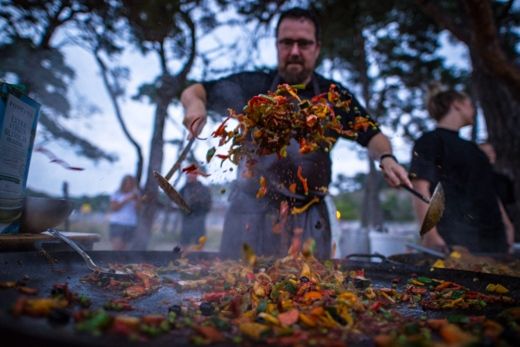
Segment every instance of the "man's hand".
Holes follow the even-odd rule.
[[[196,113],[186,113],[183,122],[184,126],[188,129],[190,134],[190,138],[193,137],[198,137],[202,131],[207,121],[207,116],[204,114],[199,113],[195,112]]]
[[[448,254],[449,252],[449,248],[445,241],[444,240],[437,231],[436,228],[434,228],[428,232],[423,236],[422,241],[422,245],[429,248]]]
[[[369,151],[370,157],[380,161],[380,168],[382,169],[384,177],[388,184],[392,187],[397,187],[401,185],[405,185],[409,187],[413,187],[408,177],[407,171],[400,165],[392,154],[392,148],[389,140],[383,133],[379,133],[372,137],[367,146]]]
[[[194,84],[183,91],[181,95],[181,102],[184,108],[185,115],[183,122],[184,126],[189,130],[190,136],[195,137],[199,136],[207,121],[206,98],[206,92],[204,88],[201,84]]]
[[[384,178],[391,187],[398,187],[401,185],[405,185],[409,187],[413,187],[408,177],[408,174],[405,168],[395,161],[392,157],[389,156],[384,158],[380,162],[380,167],[383,173]]]

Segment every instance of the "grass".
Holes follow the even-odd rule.
[[[111,250],[109,238],[109,215],[104,213],[90,213],[88,214],[77,214],[72,216],[70,220],[70,226],[68,231],[99,234],[101,240],[94,245],[94,250]],[[175,218],[171,216],[166,224],[164,222],[164,216],[158,215],[155,222],[152,227],[151,237],[148,250],[172,250],[174,246],[178,244],[180,233],[180,224]],[[216,225],[207,226],[207,241],[204,250],[209,251],[218,251],[223,227]],[[59,230],[65,227],[60,225]]]

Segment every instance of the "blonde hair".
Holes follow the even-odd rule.
[[[448,89],[438,82],[434,82],[429,84],[428,88],[427,97],[426,103],[427,109],[431,117],[437,121],[440,121],[448,112],[453,102],[463,100],[468,98],[468,95],[462,92],[457,91],[453,89]]]

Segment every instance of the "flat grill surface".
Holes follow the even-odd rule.
[[[91,272],[79,256],[71,251],[49,254],[58,261],[52,264],[49,259],[38,253],[15,253],[1,254],[0,281],[17,280],[28,277],[27,286],[39,288],[39,296],[48,296],[54,284],[66,282],[72,292],[88,296],[92,301],[92,308],[101,307],[110,299],[120,298],[119,294],[80,280]],[[105,346],[122,343],[132,345],[152,345],[156,346],[169,345],[174,341],[178,345],[189,345],[185,332],[179,331],[153,339],[148,342],[134,342],[120,336],[107,336],[96,337],[75,332],[72,323],[62,326],[52,326],[46,319],[25,317],[14,318],[8,311],[20,293],[14,289],[1,289],[0,294],[0,331],[18,337],[19,342],[25,339],[28,343],[36,341],[42,341],[58,346]],[[510,289],[510,294],[515,300],[520,300],[520,279],[494,275],[448,270],[425,271],[419,268],[389,264],[349,261],[340,261],[344,271],[364,269],[367,278],[371,280],[374,287],[391,287],[393,281],[399,278],[398,287],[403,288],[411,276],[416,275],[453,281],[472,289],[484,292],[487,283],[502,283]],[[131,300],[134,311],[127,312],[131,315],[158,314],[166,314],[170,306],[191,297],[199,298],[202,292],[196,290],[178,291],[172,286],[163,285],[150,295]],[[107,266],[112,263],[148,263],[160,266],[165,266],[176,257],[172,252],[119,252],[95,251],[90,253],[93,259],[101,265]],[[476,314],[480,315],[485,314],[491,317],[501,311],[504,307],[494,305],[478,311],[424,311],[419,306],[413,308],[403,305],[397,308],[402,314],[415,317],[445,317],[450,314],[461,313],[468,315]],[[195,260],[202,261],[216,256],[207,253],[191,254]],[[179,279],[178,275],[173,272],[160,275],[164,281]]]

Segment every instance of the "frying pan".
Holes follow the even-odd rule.
[[[413,266],[421,270],[429,269],[438,258],[434,256],[422,253],[409,253],[405,254],[397,254],[389,256],[388,259],[393,262],[407,266]],[[487,253],[477,253],[473,255],[482,256],[491,258],[502,263],[509,263],[520,260],[520,255],[518,254]],[[456,271],[474,273],[476,272],[461,270]],[[507,278],[511,278],[511,276],[499,275]]]
[[[0,332],[15,339],[17,345],[88,346],[111,346],[118,345],[141,346],[168,346],[175,345],[186,346],[190,344],[185,331],[175,331],[146,342],[129,342],[126,337],[107,335],[96,337],[75,332],[71,323],[64,326],[52,326],[44,319],[36,319],[28,317],[14,318],[7,312],[20,293],[13,289],[0,290]],[[67,283],[72,292],[87,295],[92,301],[92,308],[100,307],[109,300],[118,297],[117,294],[80,281],[90,271],[84,266],[83,261],[75,252],[55,252],[50,255],[57,260],[51,265],[47,258],[36,252],[21,253],[1,253],[0,281],[17,280],[28,275],[28,286],[39,288],[41,296],[47,296],[54,283]],[[520,279],[512,278],[504,279],[500,276],[456,271],[457,270],[412,271],[405,266],[386,263],[377,264],[344,260],[339,260],[341,267],[345,271],[363,268],[375,287],[391,287],[393,279],[402,278],[397,286],[404,286],[408,278],[413,274],[448,280],[453,280],[472,289],[482,291],[488,283],[501,283],[509,288],[513,298],[520,301]],[[131,301],[135,309],[129,314],[150,314],[155,313],[166,314],[169,306],[190,297],[200,297],[201,293],[195,290],[180,292],[169,286],[163,286],[158,290],[150,295]],[[106,266],[111,263],[138,263],[143,262],[159,265],[167,265],[170,260],[176,259],[176,254],[172,252],[140,252],[130,251],[126,252],[94,251],[89,253],[98,264]],[[432,317],[445,316],[454,312],[424,311],[420,308],[410,308],[405,305],[397,310],[412,317],[428,316]],[[190,257],[200,262],[210,261],[218,255],[211,253],[191,253]],[[464,314],[480,314],[495,315],[500,307],[489,305],[483,311],[473,312],[465,310]],[[165,274],[166,278],[176,274]],[[373,345],[365,343],[360,345]]]
[[[410,253],[396,254],[388,256],[376,253],[370,254],[363,253],[359,254],[350,254],[345,259],[351,264],[361,266],[365,265],[369,267],[373,264],[382,264],[379,266],[391,269],[396,268],[413,273],[433,273],[440,274],[448,276],[448,280],[458,281],[459,276],[466,276],[471,278],[475,276],[485,275],[487,279],[495,281],[504,284],[520,285],[520,277],[499,274],[489,274],[480,272],[465,270],[441,268],[432,268],[432,266],[439,258],[435,256],[423,253]],[[520,260],[520,254],[484,253],[477,253],[476,256],[483,256],[491,258],[502,263],[508,263]]]

